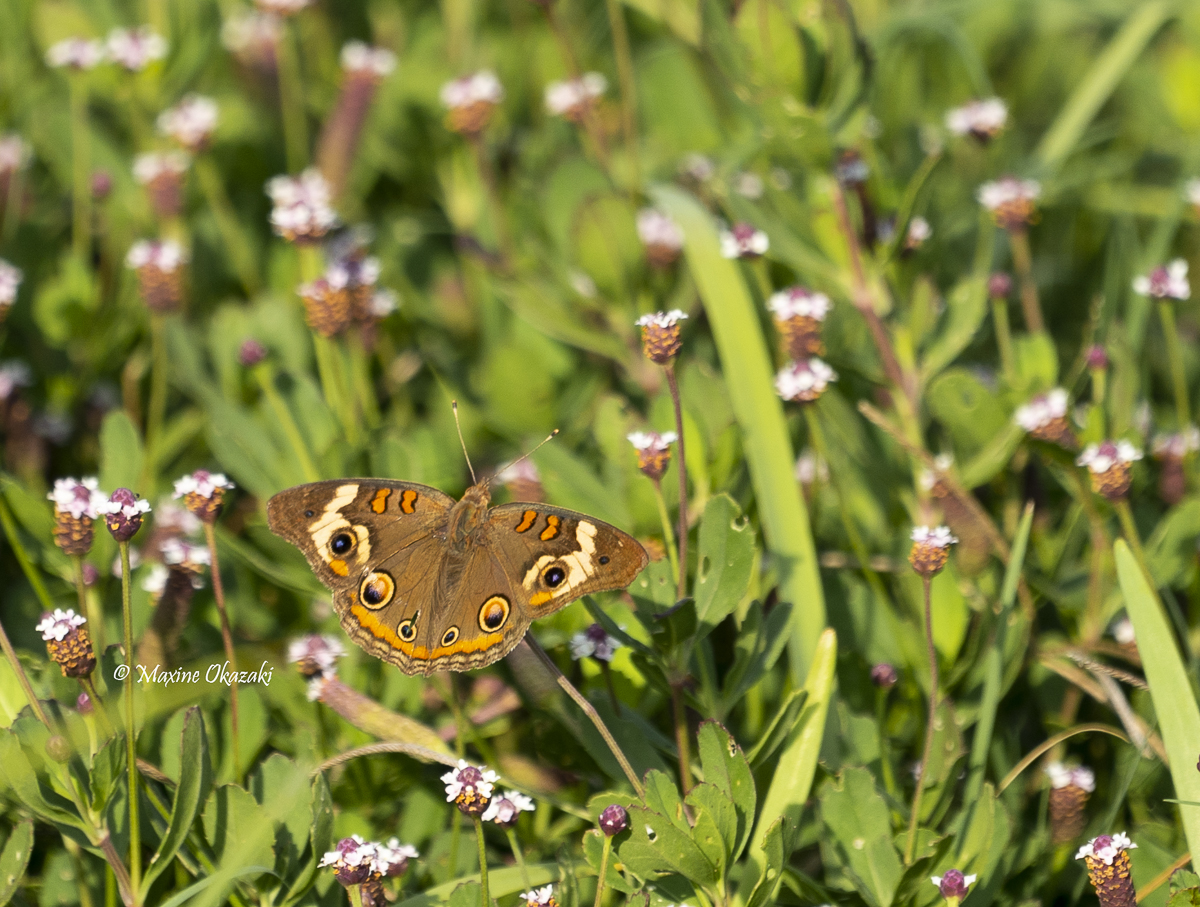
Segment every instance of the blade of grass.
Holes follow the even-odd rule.
[[[782,598],[795,604],[789,647],[793,680],[798,684],[806,674],[826,621],[823,594],[807,509],[794,476],[794,457],[787,430],[783,407],[774,389],[770,355],[756,312],[736,263],[721,257],[717,228],[704,208],[692,196],[672,187],[656,186],[650,191],[655,201],[684,231],[687,262],[695,280],[716,341],[735,415],[743,433],[745,453],[755,490],[767,546],[779,562]]]
[[[1118,539],[1114,547],[1118,578],[1141,651],[1154,654],[1143,665],[1162,736],[1170,761],[1170,771],[1178,799],[1200,800],[1200,776],[1195,767],[1195,742],[1200,739],[1200,711],[1172,630],[1157,595],[1147,582],[1144,573],[1126,543]],[[1200,853],[1200,811],[1184,809],[1179,813],[1191,853]]]

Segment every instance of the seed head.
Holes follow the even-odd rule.
[[[630,433],[627,437],[637,452],[639,470],[648,477],[656,481],[661,479],[670,461],[670,445],[678,439],[675,432],[638,432]]]

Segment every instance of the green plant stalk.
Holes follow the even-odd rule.
[[[349,900],[352,907],[363,907],[363,900],[362,896],[361,885],[350,885],[347,889]]]
[[[241,783],[241,755],[239,731],[239,706],[236,659],[226,605],[219,564],[214,522],[204,521],[205,536],[210,557],[210,568],[214,597],[217,606],[220,622],[225,655],[229,665],[229,669],[234,675],[230,687],[231,731],[233,748],[232,761],[234,783]]]
[[[1141,569],[1148,584],[1153,589],[1155,585],[1149,569],[1144,550],[1127,499],[1121,499],[1114,502],[1114,506],[1122,529],[1122,534],[1127,544],[1132,551],[1137,562]]]
[[[482,134],[473,134],[469,139],[480,180],[485,188],[491,218],[497,244],[506,262],[511,259],[513,249],[504,206],[501,198],[499,181],[486,147]]]
[[[678,553],[676,547],[674,531],[659,479],[652,479],[659,515],[663,530],[664,541],[672,571],[678,573],[682,572]]]
[[[146,420],[147,467],[158,461],[157,448],[161,439],[167,401],[169,363],[165,335],[165,322],[163,314],[152,312],[150,316],[151,342],[151,366],[150,389]]]
[[[107,710],[94,684],[91,675],[80,678],[80,682],[92,703],[97,714],[105,734],[111,736],[115,733],[115,729],[108,715]]]
[[[249,236],[240,224],[219,173],[210,155],[206,154],[196,158],[194,165],[196,173],[226,250],[247,296],[252,299],[259,291],[259,282],[253,255],[253,246]]]
[[[131,568],[128,541],[119,542],[119,548],[122,571],[121,580],[122,598],[123,634],[127,672],[124,683],[124,697],[126,716],[126,748],[128,784],[130,849],[129,866],[131,890],[136,892],[140,889],[141,869],[141,849],[137,760],[136,755],[137,733],[134,709],[134,660],[131,593]]]
[[[530,880],[522,851],[513,828],[506,828],[506,833],[516,864],[520,870],[523,882],[527,890],[531,890],[533,886]]]
[[[88,117],[88,91],[84,74],[71,72],[68,77],[69,86],[72,144],[72,172],[73,176],[72,199],[73,206],[72,237],[73,253],[82,264],[88,266],[91,241],[91,210],[90,137]]]
[[[30,705],[37,717],[48,730],[53,734],[57,732],[36,694],[22,664],[21,664],[1,622],[0,624],[0,646],[9,662]]]
[[[367,428],[374,429],[380,424],[380,414],[376,395],[372,386],[370,367],[370,361],[359,331],[352,327],[346,334],[346,348],[350,377],[358,403],[358,409]]]
[[[86,617],[90,625],[92,639],[95,649],[102,652],[104,648],[104,632],[102,611],[98,602],[89,599],[83,573],[83,556],[73,555],[72,559],[74,570],[74,582],[77,594],[78,613]]]
[[[638,190],[641,185],[639,153],[640,147],[637,130],[637,102],[634,66],[627,26],[619,0],[606,0],[606,6],[613,42],[619,80],[624,139],[632,168],[633,187]]]
[[[277,68],[287,167],[290,173],[296,174],[303,170],[308,160],[308,145],[306,115],[299,57],[296,44],[299,38],[286,20],[277,45]]]
[[[681,682],[672,681],[670,685],[673,720],[679,764],[681,788],[685,796],[691,787],[690,744],[685,702],[684,702]]]
[[[482,822],[478,815],[472,816],[477,839],[482,894],[481,899],[481,907],[490,907],[488,868],[486,852],[486,846]]]
[[[1010,323],[1006,299],[992,299],[992,305],[993,321],[1002,368],[1002,373],[1007,383],[1011,386],[1015,375],[1015,364]]]
[[[905,865],[911,865],[915,850],[917,829],[919,823],[920,807],[927,780],[927,770],[935,732],[939,677],[936,650],[933,638],[931,606],[931,592],[932,578],[927,575],[922,576],[927,653],[930,660],[930,691],[928,717],[922,756],[917,774],[909,822],[908,834],[904,860]]]
[[[260,363],[253,368],[254,376],[259,385],[264,397],[274,414],[297,458],[306,482],[317,482],[320,476],[307,445],[296,424],[289,409],[275,387],[273,370],[265,363]]]
[[[20,201],[23,193],[24,181],[24,168],[18,166],[10,173],[4,205],[4,213],[3,222],[0,226],[0,242],[8,243],[15,234],[20,214]]]
[[[594,903],[594,907],[601,907],[605,884],[606,876],[612,848],[612,838],[605,833],[602,848],[601,863],[598,876],[596,893]]]
[[[0,494],[0,523],[12,551],[37,597],[44,611],[53,611],[55,606],[39,574],[31,562],[23,544],[20,539],[13,517],[2,494]]]
[[[1037,290],[1032,271],[1032,258],[1027,231],[1022,229],[1008,231],[1014,269],[1018,277],[1020,299],[1026,328],[1031,333],[1044,333],[1045,326]]]
[[[899,804],[901,798],[901,793],[896,783],[891,761],[889,738],[886,732],[886,708],[888,696],[888,689],[877,689],[876,698],[876,720],[880,749],[880,761],[882,777],[885,789],[891,799]]]
[[[616,693],[611,667],[609,662],[604,660],[599,660],[600,669],[605,681],[606,686],[614,712],[617,717],[621,717],[621,705]]]
[[[677,438],[677,471],[679,488],[678,521],[678,540],[679,558],[677,566],[678,574],[676,601],[682,600],[687,594],[687,576],[688,564],[687,553],[689,529],[686,461],[684,441],[684,428],[681,397],[673,362],[669,362],[664,367],[673,407]]]
[[[449,866],[448,868],[449,878],[453,879],[457,877],[458,856],[461,834],[461,813],[455,810],[452,817],[451,837],[448,856]]]
[[[1177,420],[1177,429],[1181,432],[1186,430],[1191,421],[1187,380],[1184,366],[1182,350],[1177,329],[1174,306],[1168,300],[1159,300],[1158,309],[1163,331],[1172,378]]]

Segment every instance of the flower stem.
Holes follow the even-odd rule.
[[[645,800],[645,790],[624,753],[593,706],[562,673],[554,662],[530,633],[524,637],[524,643],[539,657],[555,678],[560,687],[571,697],[592,722],[613,754],[640,800]]]
[[[91,242],[91,212],[90,139],[88,119],[88,90],[82,74],[74,73],[69,76],[69,81],[72,145],[73,195],[73,214],[72,235],[74,255],[82,263],[87,266]]]
[[[20,216],[21,200],[23,196],[24,176],[24,171],[23,167],[18,167],[10,172],[4,200],[3,219],[0,229],[0,242],[6,243],[12,239],[16,231]]]
[[[675,534],[662,490],[660,479],[652,479],[659,513],[663,529],[664,541],[672,571],[678,573],[680,569],[680,563],[675,541]]]
[[[363,900],[362,896],[361,885],[352,885],[347,888],[348,897],[352,907],[363,907]]]
[[[1018,276],[1022,309],[1027,330],[1032,333],[1042,333],[1045,329],[1044,321],[1037,290],[1032,271],[1032,260],[1027,230],[1022,229],[1009,232],[1010,246],[1014,269]]]
[[[634,187],[640,187],[641,183],[637,126],[637,103],[635,77],[631,48],[624,12],[618,0],[605,0],[612,35],[619,79],[622,113],[622,123],[627,152],[630,158]]]
[[[35,693],[23,666],[19,661],[5,630],[0,622],[0,647],[3,651],[24,692],[27,699],[36,716],[53,734],[56,730]]]
[[[274,382],[274,373],[266,363],[261,363],[253,368],[253,373],[267,402],[274,414],[280,426],[292,447],[301,468],[305,481],[314,482],[320,479],[320,475],[312,459],[310,451],[290,411],[276,389]]]
[[[621,717],[621,705],[616,693],[610,664],[607,660],[598,659],[601,671],[605,680],[606,685],[614,712],[617,717]]]
[[[232,761],[235,784],[240,782],[241,775],[240,758],[241,754],[239,732],[238,686],[236,678],[237,667],[231,631],[229,623],[219,565],[214,522],[204,522],[204,529],[210,556],[210,567],[214,597],[218,609],[225,654],[230,670],[234,676],[230,686],[231,727],[233,748]]]
[[[278,75],[282,121],[287,165],[290,173],[298,173],[305,167],[308,157],[307,126],[299,57],[296,46],[297,36],[286,24],[277,46],[278,56]]]
[[[83,557],[78,554],[72,557],[79,613],[88,619],[94,648],[101,653],[104,649],[104,638],[103,615],[98,603],[90,602],[84,578],[83,565]]]
[[[934,737],[938,696],[938,673],[937,654],[933,639],[931,609],[931,576],[922,576],[927,652],[930,662],[930,692],[928,717],[923,752],[917,776],[910,817],[907,843],[905,851],[905,865],[911,865],[914,856],[921,801],[927,781],[927,770]]]
[[[890,748],[886,730],[886,717],[888,693],[888,689],[877,689],[876,694],[876,721],[880,744],[880,761],[882,777],[885,789],[891,799],[900,803],[900,792],[896,784],[891,759]]]
[[[480,871],[482,894],[481,903],[483,907],[490,907],[488,870],[485,841],[482,822],[479,816],[472,816],[477,837]]]
[[[151,369],[150,390],[146,421],[146,443],[150,453],[146,459],[146,469],[151,470],[160,453],[159,448],[165,415],[168,388],[167,383],[169,366],[165,338],[165,324],[163,314],[151,313]]]
[[[685,797],[691,786],[690,750],[689,733],[686,712],[686,706],[683,699],[681,682],[672,681],[670,685],[671,689],[671,697],[676,743],[680,768],[681,787]]]
[[[678,462],[677,472],[679,481],[678,539],[679,553],[677,590],[676,601],[682,600],[687,594],[687,566],[688,518],[687,478],[684,438],[684,427],[680,393],[673,363],[668,363],[664,368],[673,404],[677,438]]]
[[[253,298],[258,292],[259,282],[254,259],[253,245],[238,219],[216,166],[209,155],[202,155],[195,162],[195,170],[232,264],[247,296]]]
[[[609,835],[604,835],[600,869],[598,876],[596,894],[594,903],[594,907],[601,907],[603,892],[604,892],[605,882],[612,846],[612,839]]]
[[[124,697],[126,716],[126,729],[130,846],[130,863],[131,888],[136,891],[140,886],[141,859],[138,778],[136,754],[137,735],[134,708],[133,686],[134,682],[131,592],[131,568],[129,550],[129,542],[119,542],[121,566],[123,633],[127,672],[124,684]]]
[[[1006,298],[992,299],[993,321],[1002,368],[1002,373],[1007,382],[1011,385],[1015,376],[1015,363],[1012,344],[1011,330]]]
[[[515,861],[517,864],[524,884],[527,890],[532,890],[532,886],[525,862],[524,857],[515,832],[514,828],[507,828],[506,832]]]
[[[102,700],[99,695],[91,676],[89,675],[80,678],[80,682],[92,703],[96,713],[100,717],[100,722],[106,735],[112,736],[115,731]]]
[[[448,874],[450,879],[456,878],[458,874],[458,861],[459,847],[461,835],[461,813],[453,809],[451,836],[449,847],[448,859],[449,869]]]
[[[1171,371],[1178,425],[1176,430],[1184,432],[1190,422],[1190,411],[1186,373],[1184,367],[1182,351],[1175,318],[1175,310],[1168,300],[1159,300],[1158,307]]]

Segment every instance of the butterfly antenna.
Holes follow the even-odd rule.
[[[495,472],[493,477],[522,462],[529,458],[559,433],[559,429],[556,428],[541,442],[532,449],[518,458]]]
[[[478,484],[476,476],[468,454],[463,435],[459,418],[457,402],[455,399],[452,403],[452,408],[456,424],[456,427],[462,450],[472,477],[473,484]]]

